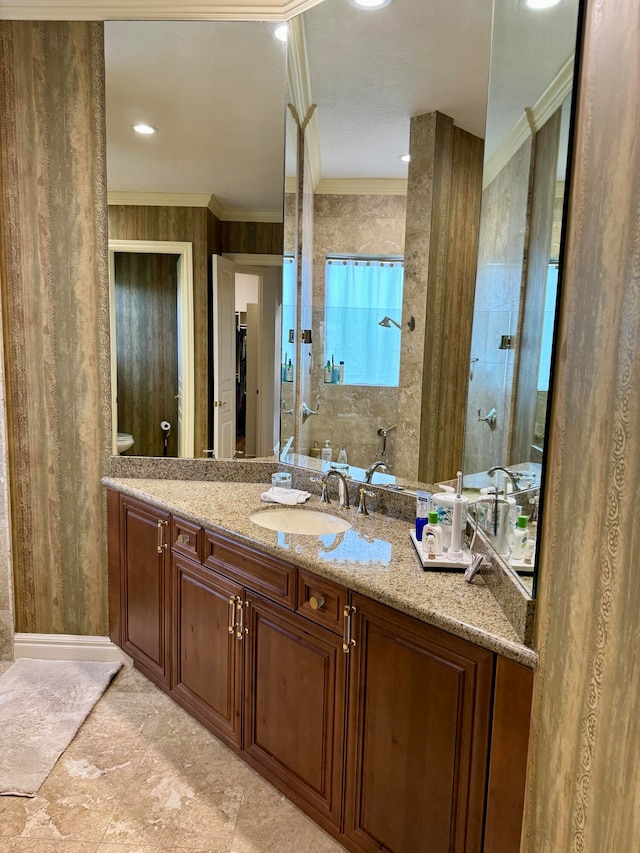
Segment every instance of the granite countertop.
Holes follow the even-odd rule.
[[[343,510],[334,502],[328,508],[313,494],[304,506],[324,510],[348,519],[353,528],[342,534],[318,536],[290,534],[265,529],[250,520],[248,515],[257,510],[277,507],[260,501],[261,493],[269,488],[269,484],[204,481],[104,478],[103,485],[162,509],[334,581],[362,594],[531,668],[537,667],[538,655],[530,648],[523,645],[492,594],[479,576],[469,585],[460,573],[424,572],[409,536],[411,526],[408,522],[373,513],[368,516],[357,515],[355,509]]]

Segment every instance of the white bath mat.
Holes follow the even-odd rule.
[[[120,667],[121,663],[52,661],[19,659],[0,678],[0,795],[34,796]]]

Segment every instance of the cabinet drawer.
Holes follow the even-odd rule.
[[[204,537],[204,547],[203,564],[219,572],[253,590],[292,609],[296,603],[295,591],[296,567],[205,530]]]
[[[344,607],[347,602],[347,589],[306,571],[298,570],[297,612],[317,623],[336,633],[342,634],[343,628],[343,613]]]
[[[202,529],[198,526],[173,515],[171,527],[171,546],[172,550],[194,559],[200,562],[202,557]]]

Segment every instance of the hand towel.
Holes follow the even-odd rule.
[[[312,494],[305,491],[293,489],[286,489],[278,487],[272,487],[266,492],[262,493],[261,498],[263,502],[268,502],[289,505],[294,505],[304,503]]]

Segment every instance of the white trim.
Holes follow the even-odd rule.
[[[312,107],[313,101],[303,19],[300,16],[290,21],[287,48],[287,77],[291,101],[296,110],[300,123],[304,122]],[[318,116],[316,108],[305,129],[306,159],[309,165],[310,175],[310,182],[314,190],[321,180],[322,171],[321,165]]]
[[[225,208],[223,212],[223,217],[218,217],[225,221],[239,222],[278,223],[283,223],[283,210],[272,210],[264,209],[264,210],[245,208]]]
[[[112,256],[116,252],[175,254],[179,256],[177,268],[178,276],[178,316],[181,328],[179,335],[179,385],[182,396],[180,403],[182,419],[178,435],[178,456],[182,458],[194,458],[195,382],[195,374],[193,288],[193,252],[192,243],[188,242],[127,240],[109,240],[110,272],[112,271]],[[117,387],[117,376],[113,373],[114,367],[112,354],[112,389]],[[112,415],[117,424],[117,412],[114,408]],[[113,455],[117,455],[117,445],[112,446]],[[113,336],[115,347],[115,332]]]
[[[192,207],[208,207],[211,198],[210,194],[200,193],[182,193],[148,192],[109,191],[107,195],[108,205],[149,206]]]
[[[533,106],[525,109],[509,132],[485,164],[483,172],[483,189],[489,185],[520,148],[534,133],[539,131],[550,117],[562,104],[567,96],[572,90],[575,55],[572,53],[550,84]]]
[[[294,176],[286,176],[285,179],[285,194],[295,194],[297,190],[297,178]]]
[[[225,208],[214,194],[142,192],[130,192],[110,191],[108,195],[108,205],[182,207],[208,208],[220,221],[255,222],[283,222],[283,210],[240,208]]]
[[[238,266],[248,266],[275,267],[283,265],[283,255],[260,254],[224,253],[222,256],[232,261]]]
[[[287,20],[318,4],[321,0],[254,0],[211,0],[199,3],[183,3],[178,0],[163,3],[156,0],[137,0],[130,2],[123,0],[88,0],[59,2],[55,0],[15,0],[11,3],[0,0],[0,19],[17,20],[211,20],[238,21],[280,21]]]
[[[322,178],[315,190],[315,194],[360,195],[407,195],[407,183],[407,179],[361,179],[357,178],[347,179],[328,179]]]
[[[130,666],[133,660],[107,637],[59,634],[15,633],[13,644],[13,655],[15,660],[22,658],[50,660],[85,661],[120,662]]]

